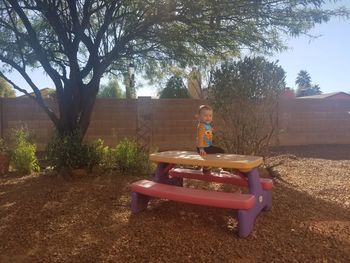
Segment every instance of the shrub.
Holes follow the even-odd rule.
[[[0,138],[0,152],[3,153],[8,153],[9,151],[7,143],[3,138]]]
[[[183,82],[182,78],[179,76],[174,75],[167,81],[166,86],[166,87],[159,92],[159,98],[163,99],[164,98],[189,98],[188,90],[187,89]]]
[[[12,167],[21,173],[27,173],[36,172],[40,171],[40,169],[36,155],[36,145],[32,142],[30,134],[28,130],[24,128],[19,129],[14,131],[12,141],[13,146],[10,152],[11,158],[11,163]]]
[[[215,132],[219,141],[219,145],[223,146],[228,152],[241,154],[256,155],[254,154],[266,156],[271,140],[276,139],[277,131],[277,114],[278,98],[285,88],[285,71],[275,62],[268,62],[263,57],[245,58],[244,60],[232,62],[226,62],[213,72],[209,93],[209,100],[218,116],[215,121],[220,128]]]
[[[79,169],[77,168],[87,169],[91,169],[95,165],[99,164],[101,157],[99,153],[98,149],[102,147],[103,142],[100,140],[91,144],[84,144],[79,133],[80,132],[73,132],[70,134],[65,136],[61,136],[56,132],[52,137],[48,145],[46,150],[47,154],[47,160],[50,166],[52,166],[56,171],[62,168]]]
[[[111,170],[117,168],[117,164],[116,149],[108,146],[103,146],[103,142],[100,138],[99,143],[100,143],[98,148],[97,146],[97,150],[100,157],[100,160],[99,165],[102,169],[107,170]]]
[[[7,144],[4,139],[0,138],[0,176],[7,174],[9,170],[10,161],[9,150]]]
[[[127,139],[125,138],[116,146],[115,151],[116,160],[119,171],[123,174],[128,174],[132,175],[141,174],[146,174],[151,172],[153,168],[149,160],[149,151],[145,150],[133,140]]]

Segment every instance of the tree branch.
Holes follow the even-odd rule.
[[[28,42],[35,51],[40,62],[45,70],[54,82],[57,89],[62,89],[62,85],[61,83],[59,74],[52,68],[47,58],[44,50],[41,46],[37,37],[36,33],[31,24],[27,16],[20,6],[16,0],[8,0],[11,4],[14,9],[21,19],[28,33]]]
[[[9,79],[1,72],[0,71],[0,76],[13,86],[13,88],[23,93],[28,97],[31,99],[32,99],[45,111],[49,117],[58,128],[59,122],[59,120],[54,112],[47,106],[43,100],[41,95],[39,96],[37,96],[37,92],[35,92],[35,96],[33,96],[24,89],[21,88]],[[38,92],[40,93],[39,89]]]

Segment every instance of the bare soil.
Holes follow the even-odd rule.
[[[130,212],[130,183],[143,177],[125,177],[113,174],[103,175],[94,174],[77,178],[45,173],[22,176],[11,174],[0,178],[0,262],[252,262],[350,262],[350,146],[312,146],[308,147],[274,148],[274,156],[268,159],[267,163],[274,168],[262,174],[274,178],[273,201],[273,210],[261,213],[256,220],[254,230],[248,238],[239,238],[236,234],[235,212],[228,209],[218,209],[191,205],[162,200],[152,200],[147,211],[134,216]],[[234,187],[188,181],[187,186],[192,187],[219,188],[218,190],[232,191]]]

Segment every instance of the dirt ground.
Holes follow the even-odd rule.
[[[255,223],[254,230],[248,238],[239,238],[236,234],[235,212],[228,209],[220,209],[190,205],[161,200],[152,200],[148,210],[137,215],[131,215],[129,207],[130,203],[130,183],[140,178],[96,174],[78,178],[59,176],[52,174],[35,174],[28,176],[17,176],[13,174],[0,178],[0,262],[251,262],[350,262],[350,146],[315,146],[313,147],[292,147],[275,149],[275,156],[268,159],[274,181],[272,210],[259,215]],[[210,185],[193,181],[186,184],[193,187],[220,188],[225,191],[231,191],[230,186]]]

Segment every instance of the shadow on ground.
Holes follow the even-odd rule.
[[[312,262],[326,261],[331,262],[350,262],[350,211],[330,202],[319,200],[286,184],[277,182],[273,191],[273,210],[263,213],[258,217],[252,234],[247,238],[238,238],[235,233],[236,229],[235,211],[227,209],[216,209],[160,200],[152,200],[147,210],[137,215],[130,215],[130,182],[138,179],[134,177],[105,176],[66,180],[52,176],[39,175],[21,179],[9,177],[0,179],[0,262],[226,262],[279,262],[283,261]]]

